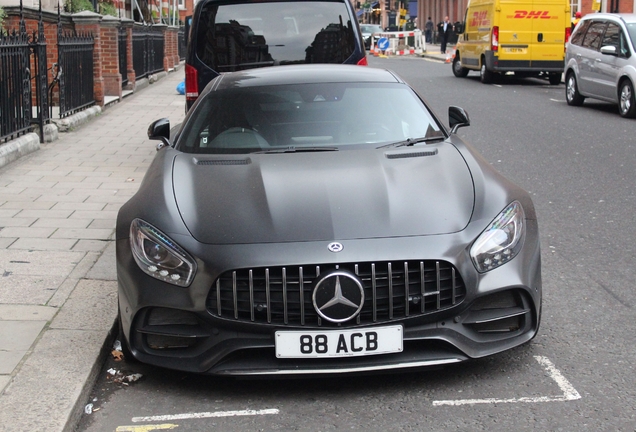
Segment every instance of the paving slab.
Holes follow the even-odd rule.
[[[90,127],[80,126],[59,135],[59,140],[41,145],[40,150],[27,155],[0,169],[0,431],[73,431],[76,427],[104,357],[112,345],[117,309],[117,288],[115,263],[114,230],[117,211],[136,191],[154,155],[156,145],[145,137],[147,125],[158,118],[167,117],[178,123],[184,117],[185,99],[173,90],[184,75],[182,70],[179,74],[171,74],[105,111],[91,120]]]

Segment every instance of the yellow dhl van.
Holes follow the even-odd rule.
[[[571,20],[569,0],[469,0],[464,21],[456,30],[460,35],[452,65],[454,76],[465,77],[470,70],[480,71],[481,82],[487,83],[491,81],[494,73],[514,72],[518,76],[535,76],[541,74],[547,75],[551,84],[559,84],[564,67],[565,47],[571,32]]]

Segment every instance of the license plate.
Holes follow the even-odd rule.
[[[278,358],[307,358],[363,356],[403,352],[403,330],[401,325],[384,327],[346,330],[304,331],[275,331],[275,338],[276,354]]]
[[[526,54],[527,50],[526,48],[503,48],[504,52],[509,53],[522,54]]]

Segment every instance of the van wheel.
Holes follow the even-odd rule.
[[[453,72],[456,77],[465,77],[468,75],[469,71],[468,69],[463,67],[461,63],[460,57],[456,54],[455,58],[454,58],[452,66]]]
[[[487,84],[491,83],[493,78],[493,73],[486,68],[485,59],[482,58],[482,61],[480,71],[480,79],[482,83]]]
[[[560,84],[561,80],[561,73],[560,73],[553,72],[549,73],[549,83],[552,85],[556,85]]]
[[[619,112],[622,117],[631,118],[636,117],[636,103],[634,93],[634,87],[629,79],[625,79],[621,84],[620,88],[619,97]]]
[[[567,104],[573,106],[581,106],[585,98],[579,93],[576,78],[574,72],[569,72],[566,77],[566,87],[565,91]]]

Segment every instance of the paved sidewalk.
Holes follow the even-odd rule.
[[[81,414],[100,366],[100,355],[110,351],[110,345],[117,308],[114,242],[114,230],[117,211],[136,191],[147,167],[154,155],[156,143],[147,139],[146,131],[150,121],[167,116],[174,125],[183,119],[185,99],[174,91],[184,74],[181,69],[105,110],[98,118],[70,132],[59,135],[60,139],[0,169],[0,431],[53,431],[72,430]]]

